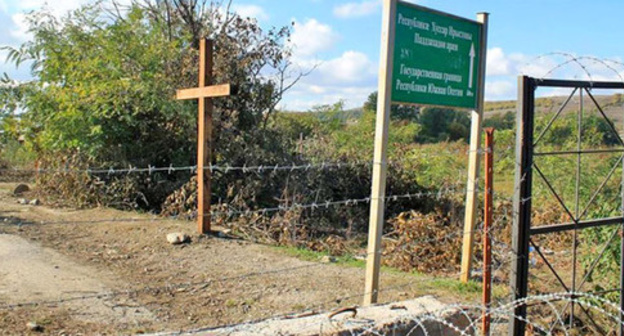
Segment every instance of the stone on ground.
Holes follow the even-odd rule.
[[[190,241],[190,237],[186,234],[177,232],[178,233],[171,233],[167,234],[166,238],[169,243],[173,245],[181,244],[186,243]]]

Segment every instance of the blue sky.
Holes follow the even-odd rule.
[[[486,93],[487,100],[515,99],[517,74],[526,74],[538,77],[545,76],[553,68],[569,59],[566,54],[574,55],[585,68],[573,61],[551,73],[549,77],[602,80],[623,80],[624,68],[620,63],[624,55],[624,0],[595,0],[591,1],[567,0],[408,0],[418,4],[465,17],[474,19],[477,12],[490,12]],[[314,71],[291,90],[282,103],[283,109],[304,110],[319,104],[330,104],[343,99],[348,107],[360,106],[371,91],[376,91],[379,53],[381,14],[381,0],[233,0],[233,9],[241,14],[256,17],[264,27],[281,26],[295,22],[292,40],[294,49],[293,62],[303,72],[315,66]],[[23,22],[23,12],[43,6],[45,0],[0,0],[0,21],[5,30],[0,36],[0,44],[17,45],[28,38]],[[49,3],[59,15],[91,0],[50,0]],[[0,62],[0,73],[5,72],[17,79],[24,80],[29,78],[27,69],[18,70]],[[608,66],[594,59],[606,60]]]

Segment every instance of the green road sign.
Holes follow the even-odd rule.
[[[476,109],[481,45],[481,31],[482,27],[480,23],[399,1],[397,7],[392,80],[392,101],[398,103],[424,104],[471,108]]]

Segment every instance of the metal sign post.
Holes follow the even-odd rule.
[[[381,253],[381,236],[383,232],[387,165],[387,145],[391,103],[414,104],[425,104],[475,109],[479,106],[479,101],[483,96],[483,79],[485,56],[484,44],[485,26],[481,23],[398,0],[383,0],[383,11],[377,110],[369,228],[367,265],[364,304],[368,305],[377,302]]]
[[[486,128],[485,131],[486,136],[485,141],[485,146],[486,150],[485,157],[485,175],[484,216],[483,249],[483,298],[482,302],[484,307],[484,313],[482,319],[482,332],[484,336],[490,336],[491,319],[490,312],[491,304],[492,264],[491,245],[492,241],[490,233],[492,226],[493,200],[493,165],[494,143],[494,128]]]

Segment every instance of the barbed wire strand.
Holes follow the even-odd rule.
[[[1,168],[0,172],[9,173],[66,173],[105,174],[109,175],[120,174],[147,173],[149,174],[163,172],[170,174],[187,171],[194,172],[197,170],[197,165],[185,166],[175,166],[172,164],[168,166],[147,165],[149,167],[138,167],[130,166],[126,168],[116,168],[112,167],[104,168],[76,168],[68,166],[64,168],[43,168],[33,169],[11,168]],[[204,168],[206,171],[227,173],[232,172],[255,173],[287,171],[305,171],[315,169],[348,168],[363,165],[368,166],[372,166],[374,162],[367,160],[356,160],[347,162],[323,161],[319,163],[307,163],[301,164],[293,163],[289,164],[251,165],[236,166],[224,165],[209,165]],[[388,165],[410,162],[417,158],[439,157],[450,156],[458,154],[469,154],[472,150],[458,149],[441,153],[413,152],[408,157],[401,159],[392,159],[387,161]],[[497,152],[505,152],[513,149],[513,146],[509,146],[502,149],[497,149]],[[481,155],[487,153],[488,149],[480,149],[476,151]]]

